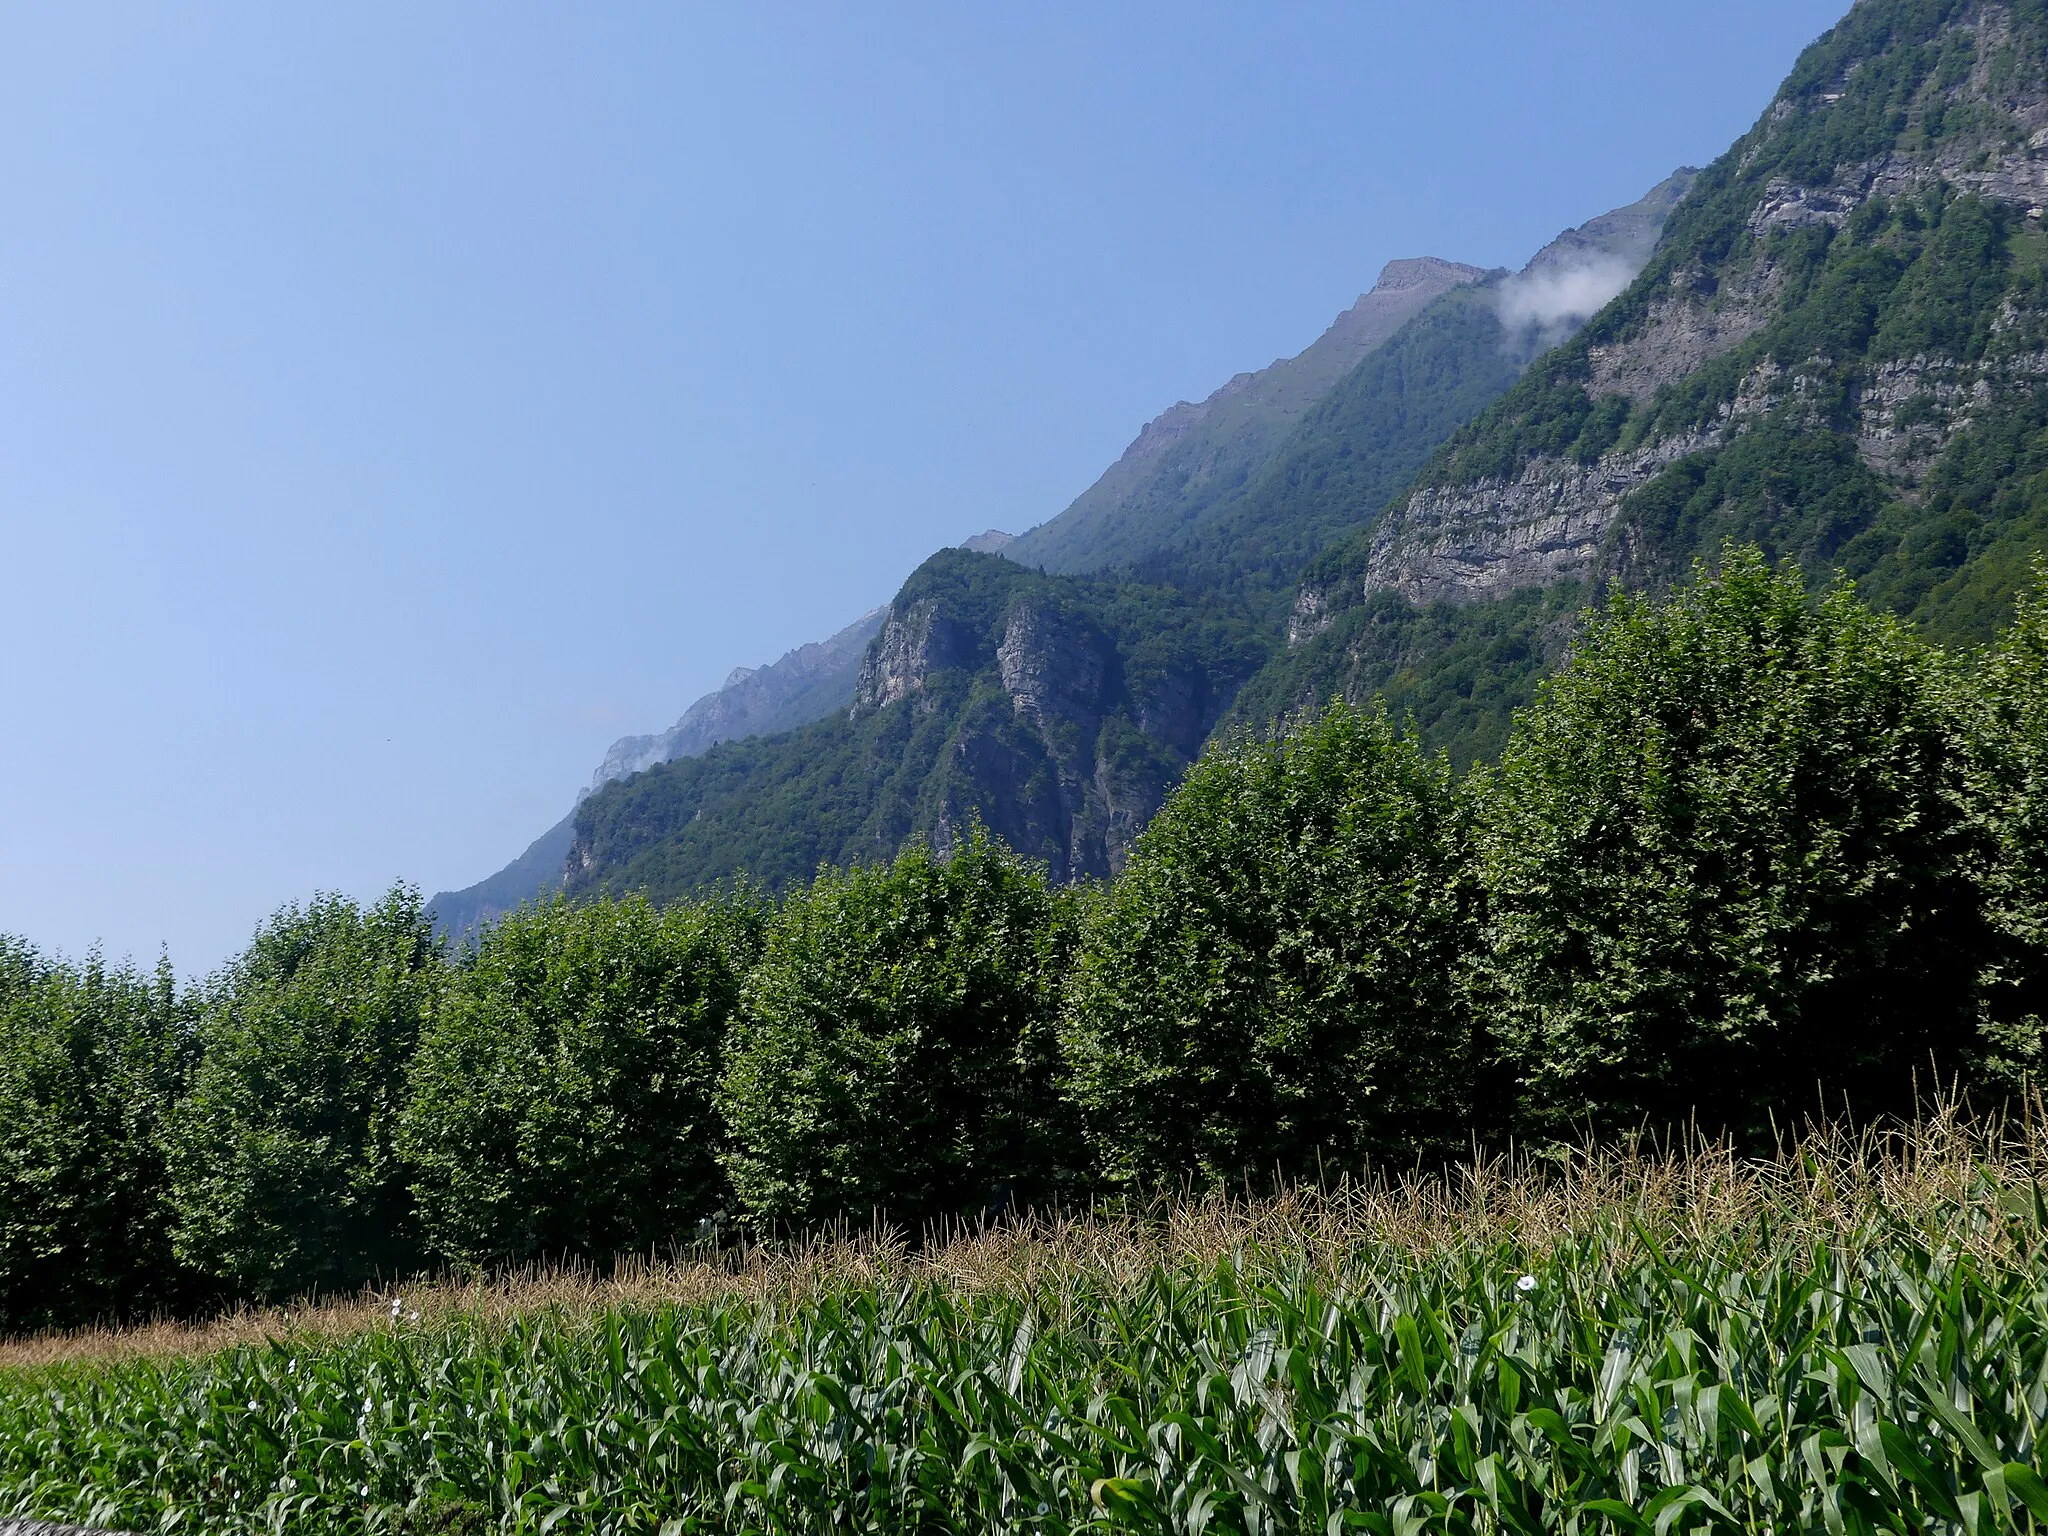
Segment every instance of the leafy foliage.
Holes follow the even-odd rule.
[[[1087,1118],[1096,1169],[1109,1183],[1228,1182],[1250,1170],[1296,1177],[1455,1143],[1467,1130],[1474,1059],[1456,974],[1467,944],[1462,817],[1446,763],[1430,762],[1379,713],[1338,705],[1269,739],[1244,740],[1206,755],[1139,841],[1126,869],[1089,914],[1070,990],[1065,1030],[1069,1095]]]
[[[1471,1137],[1693,1120],[1746,1133],[1818,1102],[1883,1112],[1928,1067],[2000,1096],[2039,1063],[2048,947],[2040,785],[2048,755],[2048,625],[2035,598],[1999,649],[1975,659],[1938,651],[1840,586],[1815,604],[1798,570],[1748,551],[1665,601],[1614,594],[1511,733],[1498,767],[1457,774],[1384,709],[1332,701],[1268,735],[1238,734],[1203,757],[1107,888],[1067,891],[978,825],[894,860],[829,871],[776,902],[749,890],[699,903],[601,897],[523,909],[453,961],[434,943],[417,894],[401,888],[368,909],[334,896],[279,912],[231,966],[195,990],[0,944],[1,1319],[7,1325],[351,1286],[424,1263],[611,1257],[677,1241],[732,1196],[755,1224],[807,1226],[880,1209],[908,1224],[1163,1182],[1328,1174],[1443,1152]],[[1499,606],[1514,624],[1457,631],[1470,612],[1366,605],[1394,669],[1411,642],[1500,675],[1475,711],[1536,674],[1569,618],[1556,591]],[[976,687],[958,666],[927,686]],[[1003,728],[1007,701],[977,703]]]
[[[418,891],[399,886],[368,908],[335,894],[282,910],[260,929],[248,950],[205,987],[200,1003],[200,1063],[168,1137],[175,1248],[180,1260],[258,1298],[286,1297],[314,1289],[352,1288],[416,1264],[419,1254],[405,1168],[396,1145],[407,1065],[442,989],[443,963]]]
[[[1987,951],[1981,904],[1970,876],[1975,845],[1959,802],[1966,752],[1954,678],[1942,658],[1838,588],[1815,608],[1796,570],[1771,571],[1752,552],[1659,608],[1617,593],[1564,671],[1547,685],[1482,789],[1479,867],[1487,901],[1489,1012],[1523,1083],[1525,1115],[1536,1125],[1672,1123],[1696,1111],[1705,1123],[1753,1129],[1822,1086],[1868,1113],[1909,1099],[1913,1067],[1956,1071],[1973,1041],[1975,977]]]
[[[150,975],[109,965],[93,954],[81,966],[46,960],[19,942],[0,936],[0,1320],[18,1327],[68,1326],[189,1304],[195,1279],[170,1253],[162,1131],[189,1061],[189,1019],[167,966]]]
[[[762,914],[751,899],[657,911],[636,897],[571,905],[562,899],[517,910],[486,933],[425,1028],[413,1061],[401,1151],[410,1163],[425,1233],[434,1251],[474,1264],[576,1255],[609,1256],[674,1242],[725,1202],[716,1160],[720,1136],[711,1101],[739,982],[752,958]]]
[[[1052,1021],[1071,925],[1069,902],[1051,893],[1042,874],[975,828],[946,861],[917,845],[887,865],[828,872],[786,902],[767,927],[761,959],[748,978],[719,1099],[730,1139],[725,1164],[739,1199],[755,1220],[804,1223],[878,1209],[909,1224],[1047,1191],[1057,1134],[1051,1107]]]
[[[1988,917],[1997,937],[1984,978],[1983,1071],[2010,1087],[2042,1067],[2048,1037],[2048,917],[2048,568],[2038,567],[2035,591],[2022,599],[2018,619],[1986,663],[1977,694],[1969,803],[1988,848],[1980,878]]]

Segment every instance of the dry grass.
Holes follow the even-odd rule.
[[[1646,1140],[1539,1155],[1480,1156],[1446,1171],[1384,1174],[1267,1194],[1220,1194],[1040,1215],[931,1233],[920,1246],[890,1228],[839,1228],[799,1242],[751,1244],[667,1260],[626,1257],[606,1273],[583,1266],[530,1267],[483,1277],[448,1277],[275,1308],[242,1308],[210,1320],[77,1330],[0,1342],[0,1370],[67,1362],[191,1356],[281,1339],[339,1338],[394,1326],[423,1327],[459,1319],[486,1325],[537,1311],[580,1317],[611,1310],[735,1301],[800,1302],[826,1291],[920,1282],[967,1292],[1062,1290],[1072,1280],[1134,1284],[1160,1267],[1195,1267],[1244,1256],[1339,1277],[1371,1261],[1422,1260],[1454,1250],[1504,1245],[1532,1257],[1597,1234],[1643,1229],[1667,1247],[1840,1246],[1874,1230],[1908,1229],[1995,1268],[2034,1260],[2038,1235],[2031,1220],[2048,1185],[2048,1119],[2038,1098],[1988,1120],[1945,1101],[1916,1124],[1886,1130],[1813,1127],[1769,1158],[1742,1157],[1727,1143],[1698,1139],[1663,1145]]]

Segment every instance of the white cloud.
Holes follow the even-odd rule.
[[[1547,329],[1557,325],[1582,323],[1620,293],[1635,276],[1637,265],[1614,255],[1596,255],[1574,264],[1550,266],[1509,277],[1500,287],[1497,302],[1502,323],[1512,334],[1532,325]]]

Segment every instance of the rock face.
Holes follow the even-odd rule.
[[[1236,682],[1187,656],[1132,666],[1119,640],[1085,599],[1059,581],[1016,571],[998,605],[972,612],[945,596],[920,596],[892,608],[863,666],[850,716],[858,725],[896,707],[935,717],[946,735],[923,791],[922,832],[943,851],[977,820],[1028,856],[1044,859],[1059,880],[1100,877],[1120,870],[1131,841],[1149,820],[1228,707]]]
[[[1711,445],[1715,434],[1703,432],[1665,439],[1631,453],[1607,455],[1591,466],[1551,459],[1538,460],[1513,481],[1488,481],[1464,488],[1424,487],[1410,498],[1397,525],[1392,525],[1375,541],[1360,596],[1391,589],[1418,606],[1437,601],[1467,602],[1499,598],[1520,587],[1583,579],[1600,571],[1606,537],[1624,500],[1682,457]],[[1327,605],[1329,593],[1304,590],[1296,600],[1295,632],[1312,633],[1309,605]]]
[[[1004,550],[1012,559],[1062,573],[1100,570],[1168,551],[1213,506],[1248,482],[1276,454],[1302,416],[1362,360],[1443,294],[1489,275],[1478,267],[1427,257],[1390,262],[1371,291],[1360,296],[1306,351],[1257,371],[1238,374],[1201,402],[1179,402],[1144,427],[1117,462],[1060,515],[1019,537]]]
[[[1717,247],[1672,251],[1565,356],[1548,362],[1553,390],[1541,408],[1555,413],[1565,390],[1617,402],[1643,424],[1597,454],[1535,452],[1509,474],[1460,474],[1455,451],[1378,530],[1356,591],[1304,590],[1295,607],[1295,643],[1313,636],[1343,602],[1390,590],[1417,602],[1468,602],[1569,578],[1628,577],[1639,561],[1646,487],[1684,472],[1698,478],[1745,436],[1763,428],[1810,443],[1836,433],[1871,476],[1872,494],[1915,505],[1931,464],[1974,421],[2048,375],[2038,344],[2038,316],[2004,305],[1983,340],[1902,354],[1879,322],[1847,343],[1814,344],[1789,319],[1798,305],[1811,307],[1815,242],[1850,242],[1861,210],[1912,205],[1931,221],[1958,198],[1986,199],[2019,234],[2037,230],[2048,195],[2048,72],[2042,37],[2022,26],[2004,0],[1949,7],[1951,18],[1916,35],[1898,6],[1867,0],[1809,55],[1753,131],[1724,158],[1695,220],[1721,219],[1731,236]],[[1880,106],[1892,115],[1881,139],[1860,138]],[[1814,158],[1836,143],[1855,150],[1832,166]],[[1884,290],[1886,309],[1914,299],[1900,284]],[[1655,410],[1683,389],[1702,403]],[[1816,78],[1818,61],[1840,62],[1832,78]],[[1713,365],[1739,351],[1734,372]]]
[[[859,672],[851,708],[857,713],[887,707],[921,690],[934,673],[971,666],[977,659],[976,638],[966,624],[944,611],[936,600],[928,599],[913,603],[901,613],[887,608],[878,641],[869,648]]]
[[[762,668],[737,667],[718,690],[697,700],[670,729],[659,734],[625,737],[614,743],[594,775],[590,790],[663,762],[699,754],[718,742],[790,729],[845,707],[852,692],[867,645],[880,628],[885,609],[876,608],[825,641],[802,645]]]

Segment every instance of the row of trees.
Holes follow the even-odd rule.
[[[1797,574],[1744,554],[1660,604],[1616,594],[1493,765],[1460,778],[1377,711],[1340,704],[1204,756],[1107,887],[1066,891],[979,831],[941,857],[917,847],[888,864],[827,873],[778,903],[748,889],[659,911],[637,898],[527,907],[459,955],[443,951],[416,891],[366,906],[329,896],[272,917],[244,955],[203,984],[0,946],[0,1314],[10,1326],[348,1286],[430,1265],[609,1255],[687,1240],[720,1215],[785,1227],[880,1210],[905,1223],[1056,1197],[1317,1173],[1451,1154],[1474,1138],[1548,1138],[1691,1118],[1748,1137],[1821,1104],[1902,1109],[1935,1072],[2004,1092],[2039,1060],[2048,973],[2048,606],[2034,600],[1994,652],[1961,658],[1926,645],[1840,588],[1814,603]]]

